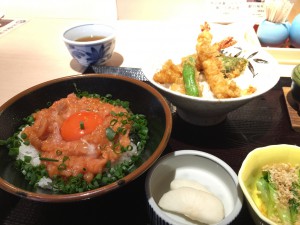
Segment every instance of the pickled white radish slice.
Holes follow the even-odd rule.
[[[159,202],[159,206],[163,209],[168,211],[182,214],[191,219],[204,223],[208,224],[212,224],[220,222],[224,217],[224,207],[221,201],[216,197],[214,195],[207,192],[188,187],[182,187],[169,191],[163,195]]]
[[[174,179],[170,184],[170,189],[172,190],[177,189],[181,187],[189,187],[199,190],[207,192],[211,192],[209,190],[198,182],[193,180],[183,179]]]

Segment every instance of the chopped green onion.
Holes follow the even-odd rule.
[[[61,163],[58,167],[58,170],[61,171],[66,169],[66,164],[65,163]]]
[[[27,134],[25,133],[21,133],[21,137],[22,139],[26,139],[27,138]]]
[[[107,161],[106,166],[106,168],[111,168],[111,161],[109,161],[111,160]]]
[[[110,125],[113,126],[119,121],[117,119],[113,119],[110,121]]]
[[[128,145],[127,147],[127,151],[129,151],[133,150],[133,146],[132,145]]]
[[[122,127],[118,127],[117,129],[117,133],[127,134],[126,133],[126,129]]]
[[[29,146],[30,144],[31,143],[27,140],[23,142],[25,144],[23,145]]]
[[[56,155],[58,156],[62,155],[62,151],[58,149],[57,151],[56,149]]]
[[[59,161],[59,160],[51,158],[41,157],[40,156],[40,160],[43,161],[57,162]]]
[[[116,135],[116,132],[110,127],[109,126],[106,130],[106,137],[109,139],[107,140],[113,141]]]
[[[117,147],[121,146],[122,149],[122,147],[119,142],[116,143],[114,143],[112,147],[113,151],[117,154],[121,153],[122,152],[117,152],[116,149]]]
[[[124,116],[124,112],[121,112],[117,115],[121,117]]]
[[[28,163],[31,161],[32,157],[30,156],[24,156],[24,160],[27,164]]]
[[[82,121],[80,121],[80,129],[83,130],[85,129],[84,122]]]
[[[69,158],[68,156],[64,156],[63,158],[63,162],[67,161]]]
[[[14,147],[9,149],[9,154],[8,152],[9,156],[13,157],[17,157],[19,153],[19,147]]]
[[[120,122],[124,125],[129,123],[128,120],[123,120]]]

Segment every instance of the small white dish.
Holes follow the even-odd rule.
[[[230,224],[237,216],[240,212],[243,202],[243,195],[239,186],[237,175],[230,166],[220,159],[208,153],[195,150],[179,150],[161,157],[148,172],[146,180],[146,195],[148,200],[150,220],[155,224],[160,225],[172,224],[173,225],[190,225],[201,224],[174,213],[164,211],[159,207],[158,203],[163,194],[170,190],[170,184],[173,179],[189,179],[198,182],[222,201],[225,211],[225,218],[217,224],[220,225]]]

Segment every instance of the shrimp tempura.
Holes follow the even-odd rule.
[[[197,69],[203,71],[205,78],[209,85],[211,90],[216,98],[230,98],[239,97],[241,94],[241,90],[236,84],[233,80],[226,79],[222,73],[223,69],[222,61],[216,56],[220,56],[220,46],[224,47],[224,43],[226,43],[227,48],[230,44],[227,42],[222,42],[212,45],[212,40],[213,36],[210,32],[210,28],[209,24],[205,22],[205,23],[201,28],[202,32],[198,35],[196,48],[197,56]],[[233,38],[229,39],[231,43],[234,43]]]

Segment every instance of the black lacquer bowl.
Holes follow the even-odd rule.
[[[164,150],[168,142],[172,128],[172,117],[170,109],[166,101],[158,91],[146,83],[130,78],[122,76],[110,74],[88,74],[84,75],[79,75],[69,76],[45,82],[30,88],[18,94],[9,100],[0,107],[0,122],[1,126],[0,131],[0,139],[5,140],[16,132],[17,128],[24,123],[23,119],[31,114],[36,110],[48,107],[49,102],[53,102],[62,98],[73,92],[77,89],[91,93],[96,93],[102,95],[111,94],[114,99],[118,99],[130,102],[130,107],[133,112],[146,115],[148,121],[149,133],[150,138],[147,143],[146,148],[142,156],[142,163],[132,172],[123,178],[111,184],[92,190],[80,193],[70,194],[58,194],[42,189],[35,189],[29,185],[23,176],[14,166],[14,162],[8,154],[7,147],[1,146],[0,150],[0,188],[8,192],[21,197],[37,201],[46,202],[68,202],[82,200],[103,195],[116,189],[121,188],[138,177],[151,167],[154,162],[158,159]]]

